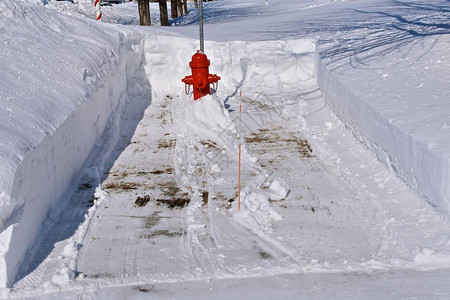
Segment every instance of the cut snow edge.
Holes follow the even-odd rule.
[[[323,96],[327,104],[356,137],[389,168],[412,189],[430,204],[446,215],[450,216],[450,180],[449,175],[450,161],[448,156],[433,150],[420,140],[396,126],[372,106],[359,97],[339,79],[338,75],[327,67],[322,58],[319,49],[316,48],[316,57],[317,79]]]

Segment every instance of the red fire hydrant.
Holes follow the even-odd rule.
[[[182,81],[186,86],[193,85],[194,97],[194,101],[206,95],[210,95],[210,83],[217,83],[221,78],[215,74],[209,74],[209,68],[210,62],[205,54],[199,50],[197,53],[192,56],[192,60],[189,64],[192,70],[192,75],[185,77]]]

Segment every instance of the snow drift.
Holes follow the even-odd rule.
[[[414,45],[408,50],[409,56],[405,60],[401,49],[386,56],[379,62],[379,71],[351,68],[352,76],[347,76],[346,71],[341,71],[342,61],[334,61],[334,57],[321,58],[321,48],[317,53],[317,76],[322,93],[328,104],[342,121],[355,135],[366,146],[383,162],[390,168],[409,186],[424,199],[446,215],[450,214],[450,145],[448,135],[449,122],[447,106],[448,100],[448,88],[435,83],[435,76],[442,78],[449,77],[443,55],[444,47],[431,48],[439,43],[446,45],[447,41],[436,41],[432,38],[427,38],[418,46]],[[425,55],[422,48],[431,47]],[[416,60],[412,65],[409,60]]]
[[[56,14],[41,5],[9,0],[0,4],[0,28],[6,44],[1,48],[0,63],[2,67],[2,87],[0,94],[2,100],[0,134],[2,138],[0,144],[0,248],[0,282],[2,286],[12,283],[27,250],[35,240],[49,208],[60,201],[92,151],[97,140],[101,137],[110,116],[123,101],[127,75],[139,66],[141,59],[139,48],[140,39],[135,39],[115,30],[105,31],[100,24]]]

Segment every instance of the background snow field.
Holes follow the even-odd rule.
[[[205,3],[206,54],[211,61],[210,72],[222,77],[214,94],[195,102],[186,94],[180,79],[191,72],[188,63],[198,47],[197,34],[198,13],[190,3],[188,14],[171,21],[171,27],[138,28],[137,7],[133,2],[103,8],[104,22],[96,22],[90,2],[3,0],[0,5],[0,293],[3,298],[123,298],[217,297],[272,298],[383,298],[387,297],[450,298],[450,288],[445,284],[450,276],[450,164],[449,113],[450,25],[448,1],[346,0],[281,0],[257,1],[219,0]],[[240,143],[242,147],[242,175],[241,208],[238,212],[237,172]],[[152,4],[152,23],[158,25],[157,3]]]

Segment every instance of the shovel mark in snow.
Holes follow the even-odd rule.
[[[102,187],[106,190],[113,190],[117,191],[124,190],[134,190],[138,188],[140,184],[139,184],[135,182],[111,182],[106,184]]]
[[[146,229],[150,229],[157,225],[162,218],[159,214],[160,212],[161,211],[156,211],[150,216],[145,218],[144,222],[144,226]]]
[[[86,278],[93,278],[97,279],[102,278],[114,278],[114,275],[110,273],[97,273],[99,274],[90,275],[86,275]]]
[[[177,183],[173,181],[169,181],[169,182],[160,183],[159,186],[162,192],[165,196],[173,197],[179,193],[181,189],[180,188],[177,184]]]
[[[148,172],[148,174],[158,175],[165,174],[174,174],[174,169],[170,167],[163,169],[158,169],[151,171]]]
[[[111,175],[120,179],[131,176],[138,176],[153,175],[170,174],[174,174],[174,170],[172,167],[168,166],[163,166],[162,168],[156,169],[149,171],[132,171],[134,172],[127,171],[110,173]]]
[[[171,199],[158,199],[156,200],[157,204],[164,204],[168,206],[168,207],[172,209],[177,208],[182,208],[186,206],[190,203],[190,199],[188,198],[175,198]]]
[[[206,148],[211,148],[222,151],[223,149],[224,151],[223,147],[219,147],[216,142],[209,140],[203,140],[199,142]]]
[[[231,198],[229,199],[228,199],[226,207],[226,209],[231,209],[232,205],[232,204],[235,200],[235,198]]]
[[[182,230],[178,231],[160,230],[159,230],[154,231],[154,232],[140,236],[142,238],[150,239],[159,237],[163,236],[164,237],[179,237],[184,235],[184,233]]]
[[[290,139],[285,139],[284,141],[288,143],[293,143],[297,144],[298,148],[298,150],[303,158],[310,158],[314,157],[312,148],[309,142],[305,139],[292,138]]]
[[[229,209],[232,207],[232,203],[236,200],[234,199],[237,198],[237,192],[234,197],[236,198],[227,198],[222,192],[218,192],[214,195],[211,195],[211,201],[216,201],[220,202],[220,207],[227,209]]]
[[[166,139],[162,139],[158,141],[158,147],[159,149],[166,148],[174,148],[176,144],[176,140],[174,139],[164,140]]]
[[[175,181],[166,181],[168,182],[159,183],[159,187],[161,191],[161,198],[156,199],[157,205],[166,204],[170,209],[177,208],[181,208],[185,206],[190,203],[190,199],[188,193],[181,190],[181,189]]]
[[[149,195],[145,195],[141,197],[139,196],[138,196],[135,202],[135,205],[139,207],[145,206],[151,199]]]
[[[162,113],[156,117],[160,120],[162,126],[166,125],[169,121],[170,124],[172,121],[171,116],[171,112],[169,111],[167,103],[164,102],[161,106],[162,110]],[[166,99],[172,99],[172,98],[168,96]]]
[[[202,194],[202,202],[203,206],[206,206],[208,204],[209,192],[207,191],[203,191]]]
[[[302,158],[310,158],[314,157],[312,148],[308,140],[298,137],[295,132],[284,132],[277,128],[270,130],[266,128],[262,128],[255,132],[249,133],[251,134],[244,139],[247,144],[253,144],[259,147],[253,151],[259,154],[274,153],[278,153],[281,151],[290,151],[299,152]]]
[[[247,103],[256,108],[259,110],[266,111],[270,111],[275,109],[276,108],[269,105],[266,102],[266,101],[271,98],[263,93],[263,95],[259,96],[254,100],[246,97],[243,97],[242,101],[245,103]]]
[[[272,258],[273,256],[265,251],[261,250],[258,252],[261,258],[266,259]]]
[[[153,285],[151,286],[145,286],[147,287],[139,286],[135,286],[133,289],[143,293],[151,293],[149,292],[157,293],[157,291]]]

